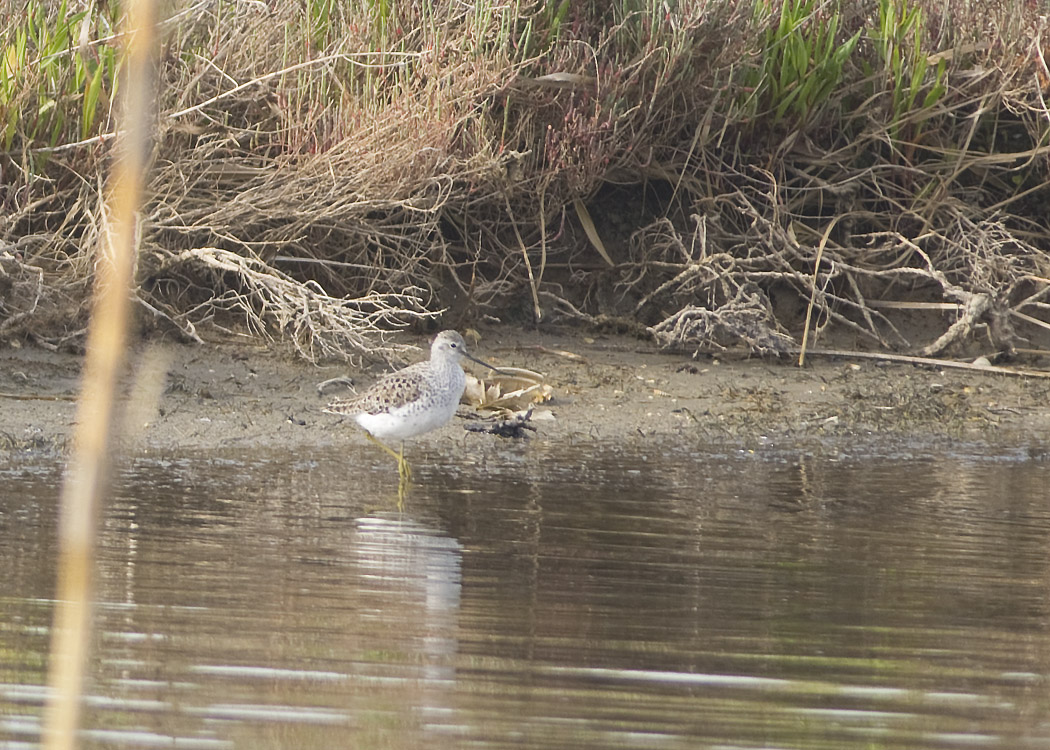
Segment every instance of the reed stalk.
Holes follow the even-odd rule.
[[[95,543],[101,502],[106,492],[114,440],[114,418],[117,386],[126,365],[126,348],[137,243],[136,218],[145,180],[149,139],[154,13],[154,0],[128,0],[125,15],[127,76],[123,106],[124,129],[114,167],[98,245],[93,307],[88,329],[83,381],[77,412],[74,449],[62,489],[57,592],[52,631],[48,702],[44,712],[44,750],[69,750],[77,746],[77,735],[93,622]]]

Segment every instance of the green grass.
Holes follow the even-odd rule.
[[[848,84],[844,69],[855,49],[864,29],[859,29],[846,36],[840,33],[842,15],[835,6],[830,10],[816,0],[786,0],[780,4],[778,21],[774,26],[769,19],[775,18],[777,4],[769,0],[759,0],[756,4],[756,26],[769,25],[762,40],[761,63],[748,77],[747,87],[754,91],[752,112],[776,126],[789,115],[801,123],[813,119],[836,90]]]
[[[92,43],[98,30],[112,30],[112,20],[97,10],[70,12],[68,0],[62,0],[56,8],[50,3],[28,0],[21,14],[12,14],[4,32],[0,54],[0,120],[3,124],[2,146],[6,151],[36,146],[51,147],[88,138],[98,132],[98,123],[107,120],[119,81],[120,63],[117,50],[108,44]]]
[[[906,0],[879,0],[878,28],[871,32],[881,69],[881,77],[867,64],[862,66],[863,71],[877,81],[881,78],[882,86],[889,91],[889,130],[893,138],[900,137],[902,122],[909,118],[913,122],[908,138],[918,139],[921,128],[922,113],[929,112],[945,94],[945,77],[948,60],[943,56],[936,62],[934,71],[930,74],[927,52],[923,50],[923,12],[921,7]]]

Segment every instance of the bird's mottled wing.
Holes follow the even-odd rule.
[[[423,383],[420,375],[425,372],[425,363],[419,363],[382,377],[363,393],[349,398],[333,400],[326,408],[326,412],[343,415],[352,415],[364,412],[375,414],[387,413],[393,409],[420,398]]]

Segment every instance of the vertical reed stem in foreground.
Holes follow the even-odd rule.
[[[100,501],[105,489],[109,469],[116,387],[124,367],[136,244],[136,214],[143,188],[148,150],[149,114],[152,110],[151,82],[154,0],[128,0],[124,22],[127,32],[127,76],[123,106],[124,133],[112,174],[97,257],[94,304],[88,330],[83,380],[74,435],[74,450],[62,490],[56,603],[52,631],[48,702],[44,712],[44,750],[67,750],[75,747],[83,687],[92,629],[95,539]]]

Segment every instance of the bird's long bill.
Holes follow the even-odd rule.
[[[484,361],[469,354],[470,353],[463,352],[463,355],[474,362],[484,366],[498,373],[503,374],[507,374],[496,367]]]

